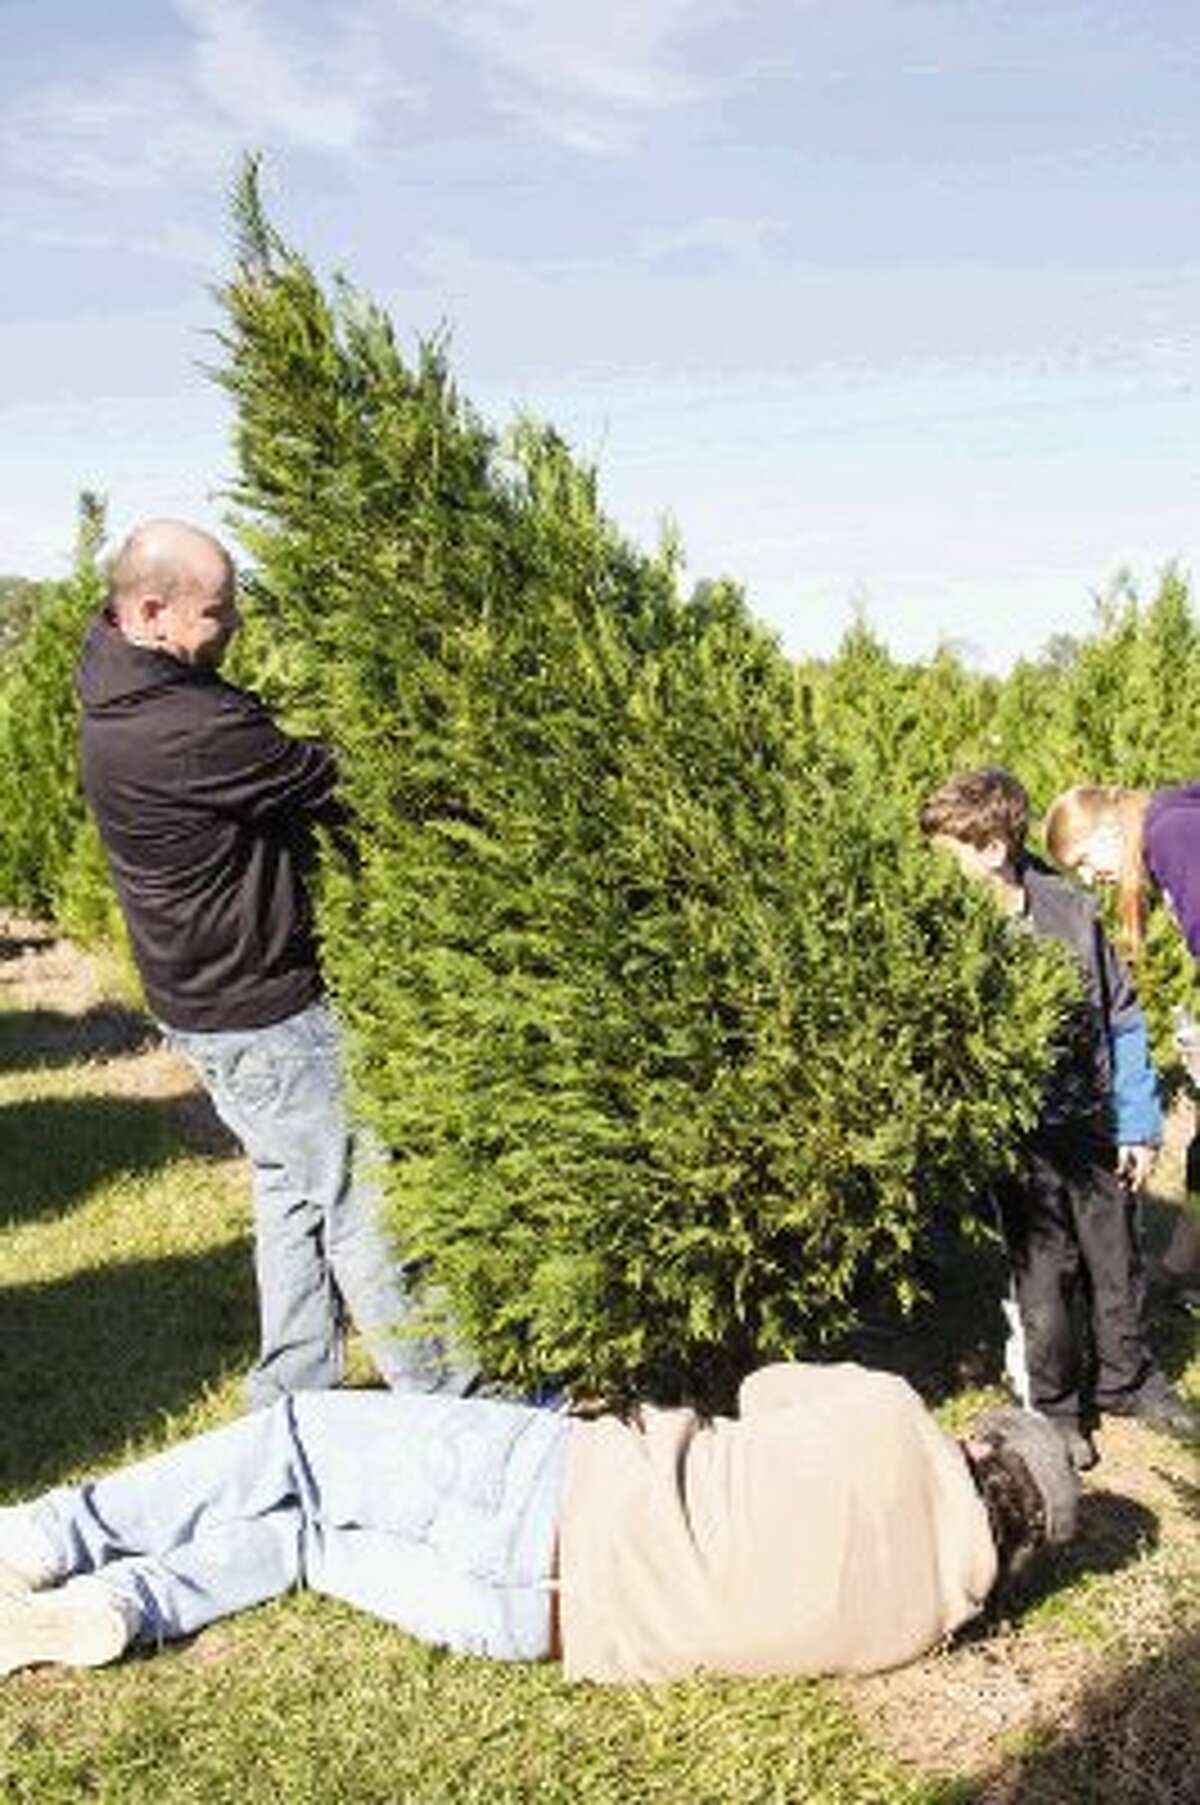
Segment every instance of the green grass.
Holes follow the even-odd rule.
[[[101,1065],[61,1066],[0,1075],[0,1144],[5,1186],[0,1212],[0,1285],[3,1289],[3,1361],[0,1383],[6,1433],[0,1439],[0,1484],[9,1492],[28,1490],[160,1444],[165,1434],[199,1426],[234,1404],[235,1380],[254,1346],[254,1312],[244,1175],[237,1163],[190,1155],[180,1142],[177,1108],[171,1101],[105,1094]]]
[[[552,1668],[502,1667],[437,1654],[326,1600],[305,1597],[271,1606],[220,1631],[217,1652],[201,1654],[207,1642],[87,1677],[89,1697],[81,1704],[78,1685],[63,1684],[50,1699],[44,1679],[21,1682],[36,1709],[12,1712],[7,1799],[38,1805],[61,1799],[235,1801],[455,1802],[651,1802],[806,1801],[923,1805],[948,1793],[900,1773],[870,1754],[847,1714],[815,1686],[701,1682],[652,1691],[567,1687]]]
[[[947,1782],[876,1747],[854,1715],[854,1689],[807,1683],[697,1681],[656,1690],[567,1687],[554,1667],[506,1667],[447,1656],[331,1601],[301,1595],[214,1627],[193,1642],[82,1675],[49,1669],[13,1677],[0,1693],[0,1798],[8,1805],[54,1805],[58,1801],[351,1805],[543,1802],[547,1805],[678,1805],[941,1805],[990,1798],[984,1778]],[[137,1094],[135,1069],[103,1037],[78,1043],[111,1056],[73,1059],[67,1019],[11,1009],[0,1021],[0,1491],[7,1499],[155,1448],[233,1415],[255,1336],[247,1187],[241,1162],[201,1152],[184,1134],[177,1100]],[[1034,1664],[1044,1648],[1102,1647],[1113,1669],[1089,1692],[1083,1732],[1023,1738],[1012,1799],[1114,1802],[1171,1795],[1129,1790],[1129,1773],[1172,1775],[1130,1740],[1139,1707],[1156,1702],[1160,1723],[1195,1697],[1195,1546],[1157,1541],[1153,1510],[1097,1493],[1086,1543],[1062,1568],[1053,1594],[1028,1603],[1009,1639]],[[961,1387],[935,1387],[950,1418],[961,1410]],[[1141,1633],[1129,1641],[1130,1609],[1149,1596]],[[979,1302],[955,1305],[978,1340]],[[947,1677],[979,1650],[942,1658]],[[1105,1759],[1126,1790],[1107,1790]],[[1198,1376],[1181,1347],[1174,1368]]]

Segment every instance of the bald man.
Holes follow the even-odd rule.
[[[337,1025],[324,998],[305,885],[313,825],[340,820],[334,760],[325,747],[283,735],[256,697],[223,681],[217,670],[239,622],[231,556],[214,537],[182,522],[154,519],[135,528],[115,559],[106,605],[91,627],[76,677],[82,705],[82,780],[101,834],[149,1005],[168,1037],[195,1065],[222,1118],[242,1143],[252,1164],[261,1347],[246,1386],[252,1408],[294,1392],[332,1387],[341,1378],[345,1314],[363,1331],[384,1377],[396,1388],[458,1391],[468,1382],[436,1343],[394,1334],[410,1309],[395,1258],[376,1220],[376,1199],[344,1112]]]

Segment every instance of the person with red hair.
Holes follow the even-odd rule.
[[[1115,885],[1123,947],[1135,959],[1143,945],[1147,904],[1151,886],[1161,895],[1195,959],[1200,960],[1200,783],[1152,791],[1115,785],[1079,784],[1060,793],[1049,806],[1044,827],[1046,847],[1052,859],[1090,885]],[[1200,1302],[1200,1227],[1188,1209],[1181,1213],[1170,1244],[1151,1272],[1159,1287],[1195,1309]],[[1193,1085],[1200,1084],[1200,1030],[1181,1009],[1177,1011],[1176,1046]],[[1188,1191],[1200,1190],[1200,1144],[1194,1139],[1188,1157]]]

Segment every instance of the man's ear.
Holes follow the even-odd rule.
[[[130,604],[130,623],[139,637],[147,639],[154,639],[158,637],[159,625],[167,604],[164,597],[154,592],[149,592],[137,596]]]

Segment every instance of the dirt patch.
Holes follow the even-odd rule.
[[[173,1099],[181,1140],[193,1150],[214,1158],[238,1155],[238,1143],[221,1124],[189,1064],[165,1045],[150,1017],[110,998],[104,964],[42,924],[0,912],[0,1007],[18,1014],[19,1059],[29,1065],[90,1061],[95,1067],[96,1087],[107,1094],[153,1099]]]
[[[1086,1487],[1079,1540],[1037,1596],[1021,1601],[1008,1620],[981,1626],[952,1648],[896,1672],[842,1683],[843,1696],[875,1741],[900,1760],[930,1771],[959,1776],[985,1772],[1034,1739],[1069,1736],[1078,1730],[1094,1698],[1118,1672],[1153,1661],[1183,1629],[1178,1582],[1200,1559],[1193,1485],[1186,1476],[1187,1451],[1121,1424],[1121,1451],[1106,1446],[1101,1465]],[[1101,1603],[1091,1580],[1108,1588]]]
[[[105,1002],[98,962],[67,941],[57,938],[49,927],[7,914],[0,916],[0,984],[9,1006],[45,1012],[57,1011],[66,1016],[82,1017]]]
[[[1135,1715],[1144,1728],[1161,1716],[1163,1734],[1138,1737],[1137,1780],[1095,1794],[1107,1800],[1180,1800],[1193,1794],[1171,1791],[1180,1768],[1180,1740],[1185,1738],[1193,1772],[1200,1772],[1200,1717],[1191,1698],[1180,1717],[1181,1692],[1195,1683],[1196,1631],[1200,1624],[1200,1486],[1196,1452],[1135,1422],[1108,1419],[1097,1434],[1101,1463],[1085,1480],[1078,1538],[1041,1580],[1038,1592],[1015,1600],[1010,1620],[979,1627],[951,1648],[897,1672],[841,1683],[842,1695],[874,1741],[905,1764],[954,1777],[989,1775],[972,1798],[989,1805],[1077,1796],[1054,1785],[1037,1757],[1046,1791],[1030,1791],[1027,1750],[1078,1750],[1095,1740],[1100,1719],[1124,1725]]]
[[[846,1688],[846,1698],[874,1741],[902,1761],[941,1774],[968,1775],[987,1768],[1003,1745],[1034,1731],[1060,1730],[1071,1722],[1076,1702],[1098,1671],[1099,1657],[1091,1650],[1062,1657],[1062,1651],[1008,1631],[996,1633],[983,1645],[960,1648],[889,1675],[878,1676]]]

